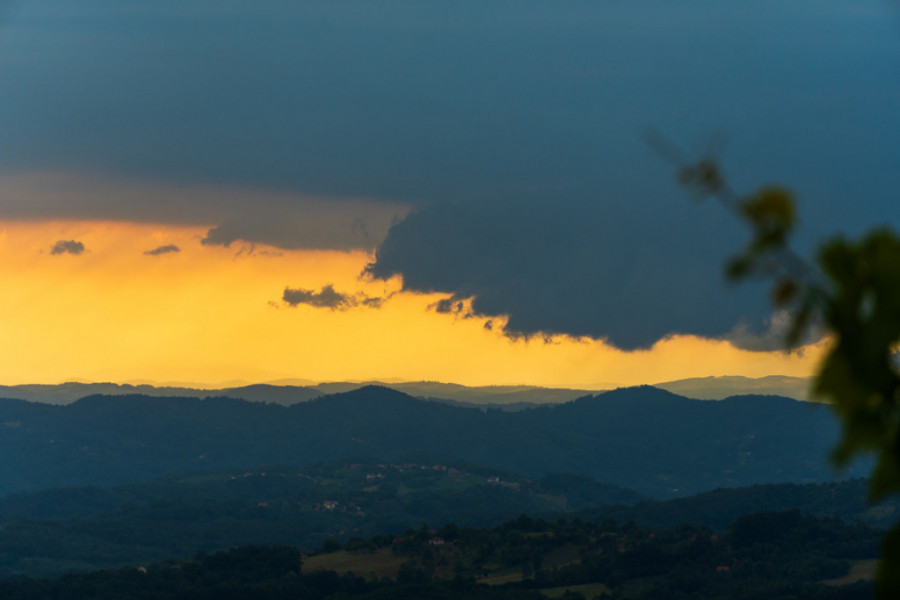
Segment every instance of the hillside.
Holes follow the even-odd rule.
[[[410,457],[399,463],[356,459],[313,464],[303,468],[259,467],[251,470],[172,476],[144,483],[106,488],[92,487],[64,488],[0,498],[0,577],[57,575],[72,570],[84,570],[158,561],[173,556],[191,556],[199,549],[210,551],[248,544],[286,544],[315,549],[331,537],[346,542],[350,537],[396,534],[425,522],[441,524],[452,522],[464,527],[492,526],[521,514],[552,515],[565,510],[635,502],[643,498],[634,492],[575,476],[553,475],[536,480],[437,457]]]
[[[490,529],[467,529],[451,525],[433,530],[425,526],[396,535],[353,539],[342,548],[336,544],[317,556],[306,556],[298,549],[285,546],[247,546],[217,553],[198,552],[192,559],[174,558],[157,564],[71,575],[49,580],[19,579],[0,580],[0,596],[9,600],[83,600],[101,598],[124,600],[180,600],[284,598],[325,599],[541,600],[545,598],[631,600],[725,600],[765,598],[769,600],[863,600],[872,597],[871,571],[881,532],[831,519],[818,519],[789,511],[750,514],[738,518],[721,536],[701,527],[683,526],[670,530],[647,531],[630,524],[598,524],[561,520],[553,523],[525,516]]]
[[[804,514],[887,529],[900,508],[899,501],[871,508],[866,505],[865,480],[817,485],[782,484],[715,491],[662,502],[644,501],[634,492],[571,475],[549,475],[536,480],[437,457],[411,457],[402,462],[347,460],[313,464],[303,468],[268,467],[242,471],[171,476],[143,483],[107,488],[90,487],[64,488],[0,498],[0,578],[19,575],[37,577],[154,561],[251,544],[285,544],[314,549],[365,537],[398,535],[425,522],[435,526],[488,527],[524,514],[552,520],[560,518],[588,523],[630,522],[651,530],[672,529],[686,523],[724,532],[738,517],[751,512],[798,510]]]
[[[418,398],[471,405],[511,408],[524,408],[544,404],[560,404],[600,392],[583,389],[553,388],[524,385],[465,386],[451,383],[427,381],[405,382],[357,381],[320,383],[298,380],[285,380],[266,383],[211,388],[169,385],[96,383],[71,382],[55,385],[28,385],[0,386],[0,396],[50,404],[70,404],[89,395],[137,395],[171,397],[228,397],[252,401],[289,405],[328,395],[344,393],[372,385],[393,389]],[[809,378],[774,376],[755,378],[731,376],[686,379],[657,383],[653,386],[687,397],[697,399],[722,399],[736,395],[777,395],[800,400],[808,400]]]
[[[776,397],[736,397],[713,403],[688,399],[650,387],[618,390],[560,405],[516,412],[464,408],[422,401],[386,388],[368,387],[286,407],[224,398],[155,398],[143,396],[92,396],[63,407],[12,400],[0,400],[0,422],[4,434],[0,439],[0,494],[65,486],[122,484],[178,472],[222,470],[270,464],[306,464],[314,461],[355,456],[393,459],[411,452],[432,452],[534,477],[559,471],[582,475],[658,497],[686,495],[716,488],[790,481],[811,483],[835,478],[826,458],[838,435],[838,426],[828,408]],[[866,474],[859,469],[844,476]]]
[[[692,378],[652,384],[656,387],[681,395],[692,398],[714,400],[723,399],[731,396],[748,394],[763,395],[777,395],[805,401],[810,400],[809,390],[811,382],[811,377],[796,377],[772,375],[758,378],[754,378],[738,376],[716,376]]]
[[[858,522],[877,529],[886,530],[893,526],[900,514],[900,498],[890,498],[876,505],[868,503],[869,480],[853,479],[848,481],[801,485],[789,483],[760,485],[738,488],[723,488],[682,498],[598,507],[575,512],[571,517],[598,522],[610,519],[620,522],[632,521],[642,527],[653,529],[673,528],[683,523],[708,526],[717,531],[723,531],[738,517],[752,512],[798,510],[806,514],[822,518],[835,517],[848,522]]]
[[[248,385],[219,388],[199,388],[179,386],[155,386],[147,384],[128,384],[71,382],[55,385],[30,385],[0,386],[0,397],[10,398],[57,405],[71,404],[84,397],[95,395],[140,395],[156,397],[227,397],[255,402],[275,403],[287,406],[323,396],[344,393],[373,385],[393,389],[418,398],[468,405],[520,408],[543,404],[563,403],[591,393],[586,390],[529,386],[487,386],[475,387],[436,382],[400,382],[388,383],[372,381],[368,382],[347,382],[307,383],[303,385],[281,383]]]

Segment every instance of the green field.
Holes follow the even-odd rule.
[[[861,560],[853,562],[848,573],[842,577],[824,581],[825,584],[834,586],[849,585],[861,580],[866,581],[874,581],[878,560],[873,559]]]
[[[589,600],[599,596],[607,595],[611,593],[610,589],[604,585],[599,583],[588,584],[569,586],[564,586],[551,588],[541,589],[541,593],[551,598],[560,598],[568,591],[575,593],[579,593]]]
[[[400,568],[408,559],[404,557],[394,555],[390,548],[383,548],[373,553],[340,551],[338,552],[309,557],[303,560],[303,573],[309,573],[315,571],[335,571],[339,573],[345,573],[352,572],[364,578],[374,574],[378,578],[387,577],[395,579]]]

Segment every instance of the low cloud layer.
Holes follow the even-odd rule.
[[[143,253],[144,255],[153,256],[157,256],[170,253],[176,253],[180,252],[180,248],[173,244],[169,244],[160,246],[151,250],[148,250]]]
[[[324,285],[319,291],[300,288],[296,289],[286,288],[283,293],[282,300],[291,307],[295,307],[299,305],[307,305],[318,308],[326,308],[332,310],[347,310],[354,307],[363,306],[371,308],[379,308],[386,298],[370,297],[363,293],[351,294],[342,293],[335,290],[332,284]]]
[[[217,245],[228,246],[237,241],[268,244],[283,249],[299,249],[372,250],[384,240],[390,227],[404,216],[408,209],[403,205],[355,200],[307,200],[264,210],[249,209],[226,219],[219,225],[210,229],[202,241],[203,245]]]
[[[190,184],[166,184],[60,172],[0,174],[0,219],[31,220],[43,217],[70,220],[108,220],[209,226],[203,244],[228,246],[238,241],[269,245],[284,249],[372,250],[382,242],[392,224],[404,217],[410,209],[406,204],[357,198],[317,197],[262,188],[230,187]]]
[[[80,255],[85,251],[85,247],[82,242],[74,240],[58,240],[53,246],[50,251],[51,255],[59,255],[63,254]]]

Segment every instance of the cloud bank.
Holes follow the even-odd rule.
[[[900,188],[900,130],[895,124],[900,62],[891,8],[878,2],[767,0],[751,7],[741,1],[543,2],[535,0],[436,3],[382,2],[229,2],[197,8],[122,0],[112,9],[107,0],[49,0],[10,8],[1,34],[0,219],[94,219],[199,225],[207,228],[204,244],[226,246],[241,241],[287,249],[378,250],[369,272],[379,277],[402,276],[406,289],[469,299],[477,315],[508,315],[507,333],[559,332],[607,339],[622,348],[641,348],[675,332],[726,338],[760,346],[769,327],[768,300],[757,287],[728,288],[722,281],[721,261],[740,246],[744,233],[720,213],[688,207],[665,166],[638,138],[648,124],[702,153],[709,132],[724,131],[731,142],[724,162],[742,190],[774,180],[799,192],[803,222],[799,251],[811,255],[817,239],[841,229],[853,236],[875,223],[900,227],[894,192]],[[312,305],[338,301],[322,288],[285,297]]]

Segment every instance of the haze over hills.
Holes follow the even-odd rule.
[[[748,394],[771,395],[782,396],[805,401],[810,400],[809,389],[812,377],[795,377],[776,375],[757,378],[753,378],[738,376],[716,376],[685,379],[652,384],[656,387],[667,390],[680,395],[698,399],[719,400],[735,395]]]
[[[0,386],[0,397],[12,398],[57,405],[70,404],[82,398],[93,395],[141,395],[157,397],[228,397],[256,402],[267,402],[286,406],[326,395],[348,392],[370,385],[386,387],[420,398],[488,406],[523,407],[540,404],[562,403],[596,392],[587,390],[530,386],[493,386],[473,387],[437,382],[414,382],[388,383],[373,381],[369,382],[330,382],[305,385],[264,383],[222,388],[203,388],[138,384],[68,382],[56,385],[30,385]]]
[[[806,532],[815,515],[850,539],[867,530],[865,559],[871,564],[878,533],[830,517],[885,527],[900,508],[895,501],[871,509],[864,504],[866,482],[860,479],[819,485],[797,485],[868,473],[867,464],[837,475],[826,459],[838,436],[838,425],[829,407],[770,395],[733,396],[718,402],[689,399],[655,387],[627,388],[514,411],[469,404],[427,401],[378,385],[292,402],[299,387],[259,385],[240,388],[257,402],[223,396],[202,398],[158,395],[91,395],[63,405],[0,398],[0,577],[45,577],[69,572],[178,559],[245,544],[293,544],[308,551],[340,543],[364,558],[383,546],[388,555],[399,533],[415,530],[431,536],[427,527],[489,526],[519,514],[522,524],[541,516],[559,524],[622,523],[622,531],[635,533],[637,526],[675,528],[688,541],[694,530],[681,524],[711,526],[727,538],[736,524],[748,512],[795,510],[790,517]],[[832,574],[839,577],[847,569],[842,563]],[[70,384],[69,389],[84,391],[84,384]],[[151,388],[173,394],[178,388]]]
[[[719,487],[759,483],[827,481],[837,477],[826,459],[838,436],[838,425],[828,407],[769,396],[732,397],[721,402],[696,401],[651,387],[621,389],[563,404],[515,412],[476,409],[422,401],[392,389],[370,386],[285,407],[225,398],[164,398],[144,396],[91,396],[62,407],[15,400],[0,400],[0,473],[0,494],[67,485],[112,485],[180,472],[251,467],[263,464],[305,464],[312,461],[353,456],[377,456],[389,459],[414,451],[435,452],[533,477],[560,471],[583,475],[659,497],[686,495]],[[850,470],[845,475],[866,473]]]
[[[280,380],[267,383],[251,384],[218,388],[175,385],[154,385],[150,383],[109,383],[68,382],[56,385],[36,384],[0,386],[0,397],[12,398],[57,405],[70,404],[84,397],[94,395],[141,395],[158,397],[191,397],[224,396],[251,401],[289,405],[330,394],[344,393],[370,385],[390,388],[418,398],[486,406],[496,406],[508,409],[526,408],[535,405],[564,403],[599,392],[594,390],[571,388],[548,388],[536,386],[467,386],[451,383],[426,381],[412,382],[357,381],[317,383],[305,380]],[[758,378],[727,376],[684,379],[654,384],[654,386],[686,397],[705,400],[720,400],[730,396],[746,394],[775,395],[806,401],[809,378],[774,376]]]

